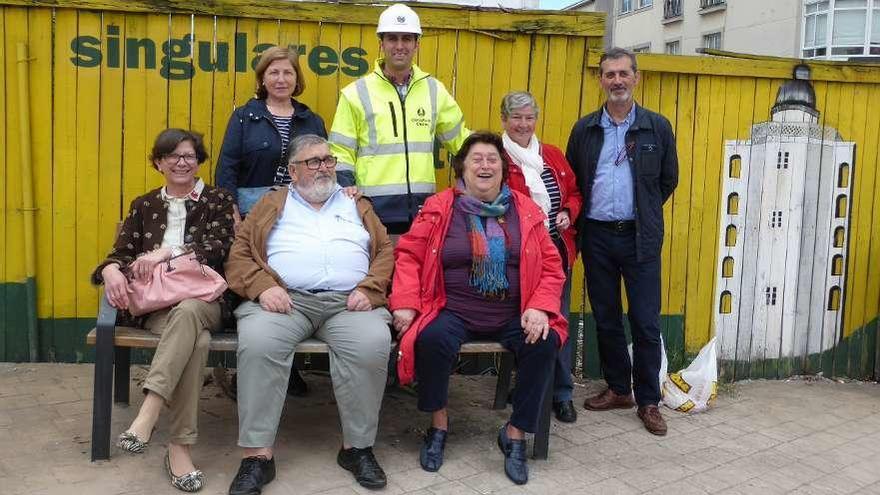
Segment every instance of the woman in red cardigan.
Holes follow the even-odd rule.
[[[453,162],[457,185],[428,199],[410,229],[398,241],[392,292],[389,303],[400,339],[399,376],[402,385],[419,378],[419,410],[432,413],[432,422],[420,452],[420,464],[426,471],[437,471],[442,464],[448,425],[447,408],[448,384],[461,344],[474,339],[497,340],[516,355],[517,376],[511,420],[499,430],[498,444],[505,457],[505,473],[514,483],[523,484],[528,480],[525,432],[535,432],[546,387],[552,376],[557,350],[567,337],[567,322],[561,313],[559,303],[565,278],[559,254],[543,222],[545,215],[529,197],[505,186],[508,169],[500,135],[479,131],[467,138]]]
[[[505,130],[502,136],[506,156],[510,160],[509,187],[530,196],[547,216],[544,223],[563,260],[563,268],[566,274],[566,282],[563,289],[561,307],[563,313],[567,319],[570,304],[571,268],[576,258],[574,222],[581,211],[582,197],[577,186],[575,176],[563,153],[556,147],[539,141],[535,133],[539,110],[535,100],[529,92],[510,92],[502,99],[501,108],[502,124]],[[577,414],[572,401],[573,382],[571,372],[571,340],[568,340],[558,355],[554,381],[553,409],[557,420],[569,423],[576,422]]]

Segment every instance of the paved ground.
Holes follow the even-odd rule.
[[[829,381],[747,382],[723,391],[714,410],[688,417],[664,410],[670,426],[669,436],[659,439],[645,432],[633,412],[588,413],[582,409],[576,425],[553,424],[550,461],[531,461],[531,481],[522,488],[509,483],[502,472],[502,458],[494,444],[495,434],[507,413],[489,409],[494,383],[491,377],[454,377],[451,395],[452,431],[447,447],[447,460],[439,474],[423,473],[417,462],[420,430],[428,419],[416,410],[414,397],[401,391],[386,395],[376,452],[389,477],[389,485],[382,493],[442,494],[507,493],[565,494],[696,493],[880,493],[880,386],[872,383],[838,383]],[[92,365],[0,364],[0,494],[174,494],[161,465],[167,434],[161,421],[147,454],[140,456],[125,455],[114,448],[110,461],[89,463]],[[309,397],[288,400],[277,452],[278,476],[264,494],[347,494],[366,493],[334,462],[340,436],[328,377],[312,373],[306,377],[312,389]],[[239,455],[235,445],[237,424],[234,404],[210,384],[202,395],[201,440],[195,449],[195,460],[209,479],[203,493],[224,494],[237,468]],[[113,407],[114,432],[123,431],[135,413],[141,396],[132,391],[133,407]],[[590,381],[577,389],[577,403],[602,385]],[[135,369],[133,379],[143,378],[143,369]]]

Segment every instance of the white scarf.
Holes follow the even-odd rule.
[[[505,131],[502,136],[504,148],[511,158],[522,170],[526,184],[529,189],[531,197],[544,212],[546,217],[551,209],[551,199],[541,176],[544,166],[544,160],[540,153],[541,147],[536,135],[532,135],[527,148],[521,146],[510,138]],[[549,226],[549,219],[545,219],[545,225]]]

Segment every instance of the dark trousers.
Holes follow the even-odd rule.
[[[571,360],[572,362],[572,341],[574,340],[570,334],[564,345],[560,348],[557,357],[554,379],[553,402],[559,402],[572,400],[573,384]],[[567,264],[567,254],[562,240],[554,241],[562,257],[564,270],[566,274],[566,281],[563,287],[561,303],[561,311],[564,317],[568,320],[570,311],[571,291],[571,271]]]
[[[516,428],[532,433],[536,431],[545,392],[552,376],[559,339],[555,332],[551,330],[547,339],[531,344],[525,344],[525,336],[518,316],[505,327],[494,333],[479,333],[468,331],[463,321],[449,311],[442,310],[434,321],[422,330],[416,341],[416,372],[418,380],[418,409],[425,412],[432,412],[445,408],[448,401],[449,377],[457,360],[461,345],[472,340],[495,340],[514,353],[516,362],[516,383],[513,393],[513,411],[510,421]]]
[[[619,394],[628,394],[633,390],[638,406],[658,404],[661,397],[658,377],[661,361],[660,318],[660,262],[659,253],[653,259],[636,261],[636,231],[631,227],[619,229],[587,221],[582,240],[582,253],[586,274],[586,285],[596,324],[600,363],[606,381],[610,389]],[[621,278],[622,276],[629,304],[628,315],[633,344],[633,362],[630,361],[622,319]]]

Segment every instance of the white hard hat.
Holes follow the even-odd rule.
[[[380,35],[384,33],[410,33],[422,35],[419,18],[415,11],[408,6],[403,4],[393,4],[383,11],[380,15],[376,32]]]

